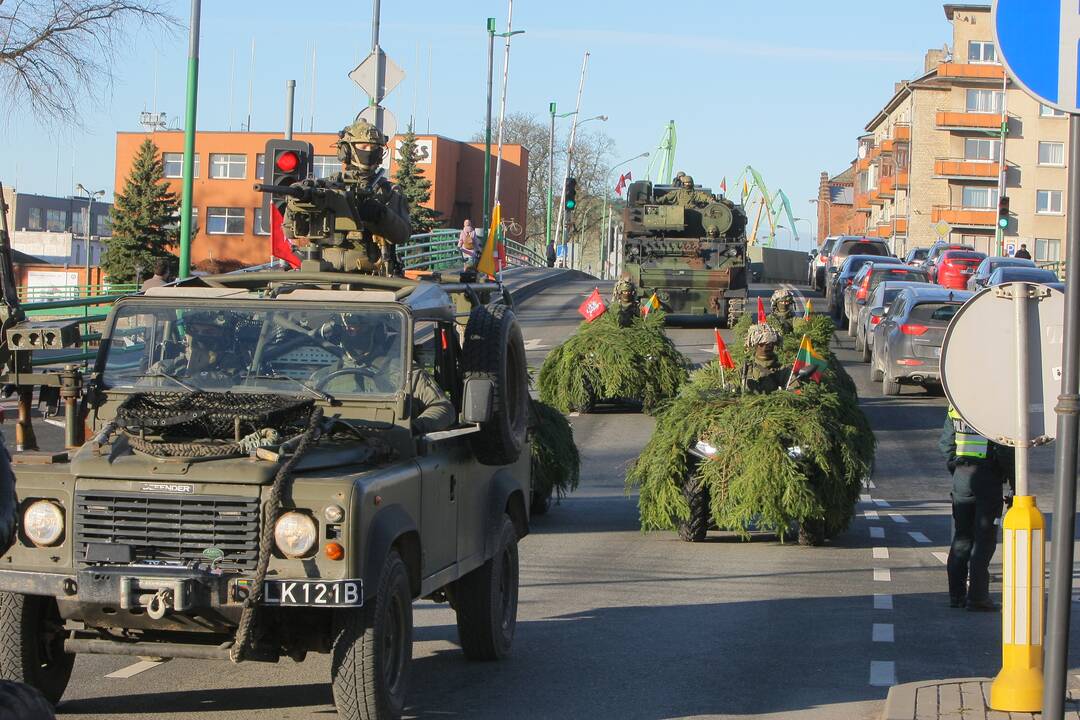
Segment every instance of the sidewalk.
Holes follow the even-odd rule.
[[[989,709],[988,702],[991,682],[991,678],[965,678],[916,682],[890,687],[881,720],[1038,720],[1042,714],[1000,712]],[[1068,673],[1068,701],[1065,708],[1065,719],[1070,720],[1080,720],[1080,682],[1074,669]]]

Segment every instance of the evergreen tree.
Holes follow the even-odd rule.
[[[433,209],[425,206],[430,199],[431,181],[422,175],[417,165],[417,138],[411,124],[402,138],[397,160],[397,168],[394,179],[407,202],[413,234],[429,233],[439,225],[439,213]]]
[[[144,278],[157,259],[170,256],[169,247],[177,242],[177,199],[164,180],[163,167],[158,148],[148,137],[140,147],[124,186],[123,192],[116,195],[111,212],[113,234],[108,240],[101,267],[113,283],[126,283],[135,281],[135,266],[142,266]]]

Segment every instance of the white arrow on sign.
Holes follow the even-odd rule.
[[[349,78],[363,90],[369,97],[382,99],[401,83],[405,76],[404,70],[398,66],[378,47],[353,70],[349,74]],[[382,60],[382,75],[381,82],[376,76],[380,56]]]

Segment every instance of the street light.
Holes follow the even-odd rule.
[[[617,168],[630,163],[636,160],[649,157],[650,152],[644,152],[633,157],[610,166],[605,174],[604,203],[604,207],[602,215],[602,240],[599,259],[600,265],[600,279],[606,279],[606,253],[610,239],[610,218],[608,215],[608,203],[610,191],[610,183],[612,172]]]
[[[85,257],[85,280],[87,288],[87,297],[90,293],[89,289],[90,283],[90,258],[91,224],[92,206],[95,198],[99,198],[105,196],[105,190],[101,190],[94,192],[89,191],[83,184],[78,183],[75,188],[77,192],[85,193],[88,201],[84,247]]]
[[[811,241],[811,244],[814,244],[814,240],[813,236],[814,232],[814,228],[812,223],[810,219],[806,218],[798,217],[793,218],[796,224],[801,221],[807,222],[809,231],[809,237]]]
[[[549,263],[553,264],[552,256],[554,255],[554,240],[552,236],[551,218],[554,187],[554,157],[555,123],[556,118],[565,118],[577,114],[576,111],[556,115],[557,104],[552,101],[549,105],[550,122],[549,145],[549,162],[548,166],[549,174],[548,189],[546,205],[545,246],[545,252],[549,259]]]
[[[489,37],[488,50],[487,95],[485,133],[485,155],[483,201],[483,221],[486,237],[486,229],[490,223],[490,189],[489,185],[491,158],[492,102],[494,37],[506,38],[508,42],[510,37],[524,33],[524,30],[519,30],[501,33],[496,33],[496,18],[487,18],[487,30]]]
[[[832,236],[831,227],[831,201],[828,200],[812,199],[809,202],[813,204],[825,203],[826,207],[825,216],[826,214],[826,236]]]

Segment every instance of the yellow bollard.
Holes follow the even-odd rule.
[[[1016,496],[1003,524],[1002,668],[992,683],[990,695],[990,708],[1000,711],[1033,713],[1042,711],[1043,689],[1043,668],[1044,536],[1045,522],[1033,496]]]

